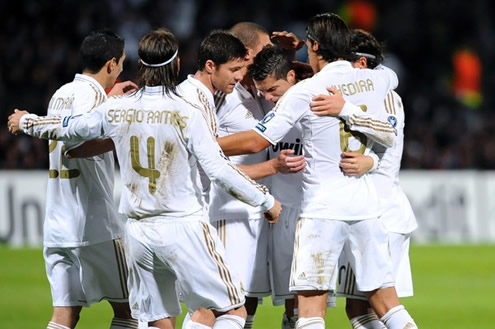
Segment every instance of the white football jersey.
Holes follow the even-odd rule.
[[[117,213],[113,198],[114,172],[114,157],[112,152],[89,158],[79,158],[69,159],[64,156],[64,152],[76,147],[82,143],[64,142],[49,140],[49,178],[47,186],[47,199],[44,226],[44,247],[74,247],[93,244],[114,239],[121,236],[123,231],[123,224]],[[76,74],[74,80],[58,89],[52,97],[49,104],[47,114],[51,116],[61,116],[80,115],[92,110],[108,99],[102,86],[94,79],[88,75]]]
[[[211,134],[200,111],[192,104],[179,97],[162,93],[164,88],[160,87],[147,87],[127,96],[111,98],[94,111],[78,118],[70,117],[39,117],[31,114],[23,116],[20,123],[28,135],[44,138],[48,137],[67,140],[85,140],[100,137],[109,137],[114,141],[121,169],[123,187],[119,212],[131,218],[142,219],[147,217],[170,218],[181,218],[189,216],[203,216],[203,202],[198,172],[198,162],[212,180],[243,201],[268,211],[274,204],[274,200],[265,187],[255,183],[238,170],[236,166],[226,160],[217,143],[211,138]]]
[[[372,70],[354,69],[348,61],[337,61],[328,64],[318,73],[290,88],[278,102],[273,112],[269,114],[253,129],[275,146],[299,121],[302,128],[302,137],[304,141],[304,152],[307,164],[303,174],[303,189],[301,217],[343,220],[360,220],[379,217],[380,212],[379,201],[372,179],[367,175],[359,177],[349,177],[344,175],[339,167],[342,151],[354,151],[368,154],[373,142],[362,133],[372,135],[392,145],[396,132],[386,120],[383,102],[388,91],[396,87],[398,78],[391,70]],[[310,104],[314,96],[327,93],[327,86],[333,86],[340,90],[347,102],[341,112],[341,117],[319,117],[311,111]],[[349,128],[360,131],[361,133],[349,130]],[[360,104],[359,108],[351,104]]]
[[[217,110],[217,115],[220,137],[249,130],[253,128],[273,107],[273,103],[267,101],[262,97],[256,93],[255,97],[239,83],[237,83],[233,92],[225,96],[225,99]],[[261,208],[248,206],[234,198],[218,186],[212,185],[210,193],[210,201],[209,208],[210,220],[214,221],[226,219],[251,219],[263,217],[263,211]],[[246,165],[259,163],[267,160],[267,150],[253,154],[234,156],[229,157],[233,163]],[[257,182],[267,185],[267,179],[262,179]]]
[[[299,209],[302,195],[302,183],[303,175],[302,171],[297,173],[286,174],[278,173],[271,177],[270,191],[275,198],[280,201],[283,205],[287,205],[293,208]],[[293,156],[304,155],[303,146],[302,129],[299,121],[280,141],[275,144],[268,147],[269,157],[270,159],[275,158],[279,155],[280,151],[286,149],[290,149],[294,150]]]
[[[202,82],[198,80],[192,75],[188,75],[187,79],[185,80],[179,85],[177,90],[180,95],[189,102],[195,105],[200,111],[210,131],[212,137],[215,142],[218,135],[218,125],[216,116],[214,99],[212,93]],[[208,207],[209,201],[210,181],[204,170],[200,166],[199,170],[203,197],[205,201],[206,210]]]
[[[196,79],[193,75],[188,75],[187,79],[180,83],[177,89],[178,93],[189,102],[195,105],[200,109],[203,116],[211,133],[212,137],[216,139],[218,136],[218,126],[213,95],[211,91],[200,81]]]
[[[392,232],[405,234],[410,233],[417,228],[417,222],[411,206],[407,197],[400,186],[399,175],[401,161],[403,150],[403,146],[405,119],[403,104],[399,95],[394,91],[390,91],[385,100],[385,108],[388,116],[388,120],[397,131],[396,141],[394,146],[386,148],[376,143],[373,147],[373,151],[377,154],[380,159],[380,163],[377,169],[371,175],[375,183],[379,195],[383,213],[381,218],[388,230]]]

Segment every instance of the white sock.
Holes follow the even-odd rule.
[[[68,327],[54,322],[50,321],[47,326],[47,329],[72,329]]]
[[[372,313],[373,314],[368,314],[357,316],[351,319],[349,319],[353,329],[386,329],[385,325],[377,318],[376,314]]]
[[[394,307],[387,312],[380,320],[385,324],[387,329],[418,329],[414,321],[403,305],[399,305]]]
[[[311,317],[309,318],[299,318],[297,322],[296,323],[296,329],[325,329],[325,323],[323,318],[319,317]]]
[[[139,324],[138,320],[132,319],[126,319],[114,317],[112,320],[111,324],[110,329],[138,329]]]
[[[243,318],[239,316],[228,314],[224,314],[224,315],[217,317],[216,321],[213,327],[211,328],[216,329],[240,329],[244,328],[244,327],[246,320]]]
[[[185,329],[211,329],[211,327],[201,324],[200,323],[189,320],[184,328],[184,325],[183,328]]]
[[[254,324],[255,315],[247,315],[247,317],[245,321],[244,329],[252,329]]]

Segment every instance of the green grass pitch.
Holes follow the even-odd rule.
[[[402,300],[421,329],[488,329],[495,328],[495,245],[482,245],[478,246],[412,246],[411,255],[415,292],[415,296]],[[0,329],[33,329],[45,328],[51,314],[51,300],[49,287],[45,274],[41,249],[12,249],[0,246]],[[85,329],[108,328],[112,316],[110,307],[105,301],[83,310],[77,329]],[[255,323],[255,329],[265,329],[280,328],[280,321],[283,308],[273,307],[269,298],[265,298],[264,304],[259,307]],[[328,310],[325,327],[339,329],[350,328],[344,314],[344,299],[338,299],[338,308]],[[180,328],[183,316],[181,316],[176,327]]]

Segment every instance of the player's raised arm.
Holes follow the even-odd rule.
[[[266,218],[271,222],[276,222],[280,213],[281,207],[279,202],[271,195],[266,187],[257,183],[250,178],[237,167],[225,158],[217,143],[210,138],[210,134],[205,122],[199,115],[191,117],[188,121],[187,129],[193,131],[187,145],[190,150],[197,158],[199,163],[211,181],[219,185],[227,192],[236,198],[252,206],[260,206],[270,214]]]
[[[9,126],[15,126],[19,128],[12,128],[11,131],[19,131],[31,136],[43,139],[47,139],[69,141],[84,141],[93,139],[103,137],[103,126],[106,121],[105,114],[107,103],[104,103],[93,111],[82,115],[61,117],[59,116],[39,116],[26,112],[16,112],[9,117]]]
[[[314,97],[311,104],[311,109],[316,115],[323,116],[327,115],[341,118],[345,121],[351,130],[358,131],[364,134],[375,141],[389,148],[394,145],[396,134],[394,127],[386,119],[386,113],[385,109],[369,109],[366,113],[358,106],[346,101],[336,88],[328,87],[329,94],[325,95],[320,94]]]
[[[268,141],[253,130],[242,132],[223,137],[217,138],[217,141],[224,153],[228,156],[256,153],[264,149],[270,145],[270,142]]]

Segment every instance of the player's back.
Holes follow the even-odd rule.
[[[336,117],[323,117],[314,115],[311,111],[309,106],[313,97],[322,94],[328,93],[326,87],[333,86],[340,90],[345,99],[370,111],[377,110],[383,110],[383,101],[391,83],[385,73],[354,69],[347,61],[338,61],[326,65],[321,71],[311,78],[303,81],[290,89],[279,102],[275,110],[277,116],[282,115],[292,116],[291,119],[278,121],[294,122],[298,117],[303,130],[304,150],[307,163],[303,179],[303,195],[302,216],[317,218],[342,219],[348,220],[373,218],[379,215],[378,198],[371,178],[364,176],[358,178],[345,176],[340,169],[339,164],[343,151],[352,151],[367,154],[372,144],[364,135],[350,131],[342,120]],[[375,125],[380,130],[379,124],[370,120],[370,125]],[[289,129],[286,124],[284,132]],[[293,114],[283,114],[287,111]]]
[[[66,158],[64,153],[72,148],[77,147],[80,143],[49,141],[49,178],[47,186],[47,203],[44,227],[44,246],[55,246],[72,247],[97,243],[121,236],[123,227],[119,219],[114,204],[113,195],[114,160],[112,152],[89,158],[71,159]],[[77,74],[74,80],[58,89],[52,97],[48,107],[48,115],[66,116],[83,114],[92,110],[107,99],[104,89],[97,81],[87,75]]]
[[[397,135],[395,144],[391,147],[386,148],[376,143],[373,147],[373,151],[380,157],[380,164],[376,171],[371,175],[377,189],[380,199],[383,212],[382,220],[385,225],[390,231],[400,233],[409,233],[417,228],[417,222],[411,206],[407,197],[400,186],[399,175],[403,149],[405,118],[404,108],[401,97],[394,91],[389,91],[384,102],[386,113],[387,111],[388,120],[396,130]]]
[[[161,216],[168,217],[182,217],[192,215],[202,215],[203,202],[201,196],[201,187],[199,180],[197,159],[188,151],[190,135],[196,133],[190,123],[200,121],[206,126],[199,110],[178,97],[166,95],[161,87],[144,87],[146,88],[128,97],[111,98],[107,105],[108,134],[115,142],[121,170],[123,189],[119,211],[129,217],[140,219],[147,217]],[[213,138],[206,131],[204,138]]]

